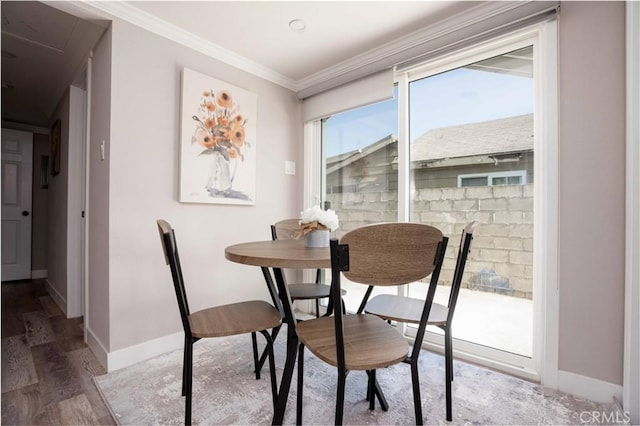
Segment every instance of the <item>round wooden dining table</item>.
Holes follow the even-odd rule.
[[[308,269],[331,268],[331,257],[329,248],[306,248],[303,240],[269,240],[236,244],[225,248],[225,258],[236,263],[261,267],[271,294],[287,325],[287,354],[276,402],[272,424],[277,425],[282,424],[287,402],[297,354],[299,345],[298,337],[295,331],[297,321],[294,314],[291,300],[282,269]],[[267,268],[272,268],[277,286],[275,290]],[[277,303],[277,297],[281,303]]]
[[[307,248],[304,244],[304,240],[292,240],[273,240],[242,243],[230,246],[225,249],[225,258],[233,262],[250,265],[265,267],[299,269],[308,269],[331,268],[330,253],[329,248]]]

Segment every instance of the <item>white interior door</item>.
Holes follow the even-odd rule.
[[[33,138],[31,133],[22,131],[11,130],[2,128],[1,141],[2,160],[1,165],[1,234],[1,252],[2,264],[1,277],[2,281],[26,279],[31,278],[31,229],[32,187],[32,166]]]

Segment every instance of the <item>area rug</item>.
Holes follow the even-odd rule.
[[[592,414],[617,412],[616,404],[599,404],[546,388],[524,380],[459,361],[454,361],[453,402],[453,423],[445,421],[445,402],[444,357],[424,350],[420,357],[422,403],[425,424],[537,425],[542,424],[556,425],[593,424],[599,418]],[[249,335],[200,340],[195,346],[193,374],[193,424],[244,425],[270,424],[273,414],[268,367],[264,368],[261,380],[254,380],[251,341]],[[127,425],[184,424],[184,400],[181,395],[182,350],[177,350],[138,364],[95,378],[95,382],[117,423]],[[347,378],[344,415],[344,424],[369,424],[394,425],[415,424],[409,365],[405,363],[379,370],[377,376],[390,407],[386,413],[377,405],[375,411],[370,411],[366,399],[367,376],[364,372],[352,371]],[[335,369],[319,360],[306,350],[305,364],[303,424],[334,424],[336,376]],[[286,350],[286,330],[282,330],[275,346],[278,381],[282,373]],[[284,424],[295,424],[296,378],[294,373]]]

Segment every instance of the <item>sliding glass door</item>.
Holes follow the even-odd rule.
[[[543,284],[543,277],[553,266],[536,247],[552,248],[555,233],[543,226],[553,222],[554,173],[553,166],[555,147],[553,105],[554,93],[542,93],[538,73],[553,75],[555,61],[547,70],[541,65],[539,32],[525,32],[409,68],[397,70],[394,100],[342,112],[320,121],[322,176],[321,195],[341,219],[337,237],[354,228],[371,223],[387,221],[411,221],[436,226],[450,238],[444,269],[441,274],[435,301],[445,304],[448,299],[461,229],[472,220],[480,223],[464,277],[453,326],[454,348],[459,355],[533,379],[539,379],[542,336],[544,308],[540,301],[549,299],[549,292],[537,293]],[[365,291],[363,286],[348,283],[346,301],[348,310],[355,312]],[[427,284],[415,283],[402,288],[386,290],[416,298],[424,298]],[[435,327],[426,334],[426,345],[442,346],[442,336]],[[401,325],[410,338],[414,332],[413,327]],[[545,41],[545,49],[553,50],[553,44]]]
[[[437,296],[438,301],[447,304],[460,233],[468,222],[477,220],[480,224],[470,260],[467,265],[456,311],[453,334],[457,339],[525,357],[532,358],[533,326],[533,198],[535,181],[534,170],[534,113],[533,46],[529,45],[447,70],[414,76],[408,84],[409,104],[410,175],[411,179],[410,220],[436,226],[451,238]],[[423,298],[427,288],[425,284],[409,286],[409,296]]]

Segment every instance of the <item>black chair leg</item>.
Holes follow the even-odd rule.
[[[446,421],[452,421],[452,394],[453,368],[452,343],[451,331],[445,328],[445,366],[446,372],[445,376],[446,400]]]
[[[446,352],[446,358],[448,363],[449,371],[449,380],[452,381],[454,380],[453,373],[453,352],[452,337],[451,330],[447,328],[445,331],[445,344],[449,348],[445,348]]]
[[[342,425],[343,421],[344,402],[346,378],[346,372],[339,369],[338,372],[338,378],[336,398],[335,421],[335,425]]]
[[[261,354],[257,368],[258,371],[260,371],[267,359],[268,355],[266,348],[265,349]],[[274,342],[280,330],[281,326],[278,326],[273,329],[271,333],[271,341]]]
[[[297,393],[296,418],[296,425],[302,425],[303,401],[303,390],[304,368],[304,345],[300,343],[298,351],[298,370]]]
[[[187,356],[187,349],[190,342],[190,341],[185,334],[184,350],[183,353],[183,367],[182,388],[181,395],[184,397],[186,394],[186,390],[187,370],[187,365],[188,361]]]
[[[371,370],[369,374],[369,378],[368,382],[369,384],[369,388],[367,394],[368,396],[373,395],[375,391],[376,375],[376,370]],[[375,407],[375,399],[376,398],[372,397],[368,399],[369,401],[369,409],[374,411]]]
[[[275,363],[273,348],[273,341],[269,332],[265,330],[261,330],[260,332],[265,338],[267,343],[265,350],[267,352],[269,360],[270,378],[271,384],[272,398],[274,409],[276,404],[277,394],[277,383]]]
[[[298,351],[298,345],[299,343],[296,335],[289,330],[287,338],[287,355],[281,379],[281,381],[273,417],[272,425],[281,425],[283,421],[292,378],[295,367],[295,364]]]
[[[192,380],[193,350],[193,344],[191,341],[185,348],[186,371],[185,396],[185,425],[191,425],[192,397]]]
[[[252,339],[252,343],[254,362],[254,370],[256,378],[256,380],[260,380],[260,370],[261,370],[258,357],[258,352],[257,343],[256,332],[252,332],[251,335]]]
[[[371,370],[366,370],[367,374],[369,377],[368,387],[367,394],[367,401],[370,401],[371,398],[377,398],[383,411],[388,411],[389,406],[376,378],[371,376]]]
[[[319,318],[319,299],[315,299],[316,318]]]
[[[416,422],[416,425],[423,425],[422,407],[420,391],[419,377],[418,372],[418,364],[417,360],[412,360],[411,365],[412,380],[413,390],[414,406]]]

